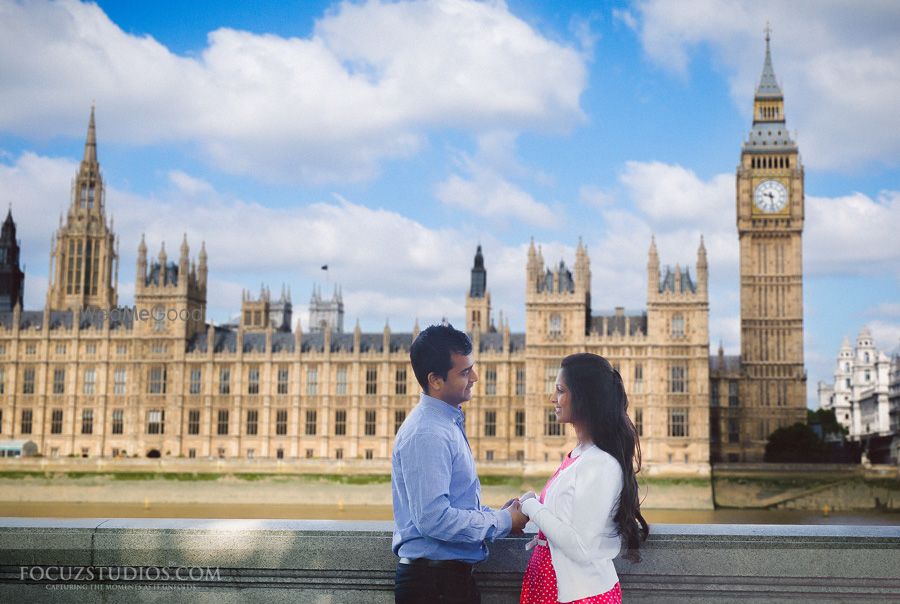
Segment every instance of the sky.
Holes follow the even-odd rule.
[[[120,242],[119,301],[133,302],[136,250],[142,234],[153,257],[165,242],[171,259],[186,234],[193,258],[204,241],[209,255],[208,318],[221,324],[239,312],[242,290],[290,288],[296,317],[305,326],[312,287],[342,288],[348,328],[408,330],[446,318],[461,325],[475,247],[482,244],[495,319],[501,311],[514,331],[524,331],[525,255],[532,237],[548,263],[572,265],[579,237],[589,247],[594,314],[620,306],[637,313],[646,307],[646,265],[651,236],[655,236],[662,264],[694,267],[701,235],[709,253],[711,348],[740,353],[738,242],[735,221],[735,169],[750,126],[753,96],[762,68],[768,22],[774,69],[785,96],[787,124],[799,146],[805,170],[806,220],[803,234],[805,346],[809,405],[816,407],[816,382],[831,379],[840,342],[869,327],[879,348],[891,353],[900,343],[900,155],[900,3],[891,1],[645,0],[633,2],[510,1],[350,2],[57,2],[0,0],[0,194],[17,222],[26,274],[25,307],[44,307],[51,236],[68,206],[92,104],[96,107],[98,154],[106,184],[106,207]]]

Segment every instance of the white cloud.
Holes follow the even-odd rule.
[[[636,30],[638,26],[637,20],[630,11],[616,8],[614,8],[612,12],[613,18],[622,22],[628,27],[634,30]]]
[[[196,145],[207,159],[224,171],[275,181],[324,181],[371,178],[386,159],[409,155],[421,146],[429,128],[450,128],[478,134],[487,129],[559,131],[584,119],[579,100],[586,83],[585,59],[577,50],[549,40],[512,14],[504,4],[457,1],[343,3],[319,19],[310,38],[285,38],[226,29],[210,32],[207,46],[191,57],[178,56],[152,38],[125,33],[95,5],[66,0],[55,3],[3,3],[0,7],[0,86],[5,92],[0,110],[0,129],[26,137],[82,134],[89,103],[96,98],[98,127],[104,140],[134,143],[187,142]]]
[[[900,318],[900,303],[881,303],[870,311],[872,314],[895,318]]]
[[[534,175],[515,158],[515,136],[507,132],[491,131],[479,137],[477,151],[473,157],[460,152],[455,162],[458,170],[465,175],[452,174],[435,186],[435,197],[445,204],[461,208],[475,215],[491,219],[497,224],[505,224],[511,219],[542,228],[554,228],[560,226],[562,210],[558,203],[554,207],[536,200],[529,192],[509,180],[505,175],[510,174],[525,178],[534,177],[538,184],[544,184],[545,176],[540,174]]]
[[[788,3],[777,0],[643,0],[634,7],[639,22],[635,24],[646,53],[654,62],[686,78],[692,52],[703,45],[711,48],[716,62],[730,72],[731,98],[749,116],[752,106],[748,101],[759,80],[764,53],[762,30],[768,20],[773,25],[772,46],[774,68],[784,91],[789,129],[799,129],[799,141],[806,165],[816,168],[849,168],[868,162],[900,164],[900,112],[896,112],[896,99],[900,97],[900,38],[896,34],[900,25],[900,5],[894,2],[847,3],[843,2]],[[628,22],[629,13],[618,16]]]
[[[557,227],[561,223],[558,215],[546,205],[536,200],[527,192],[508,181],[498,174],[488,169],[474,168],[469,179],[454,174],[436,186],[435,195],[443,203],[459,207],[476,215],[504,222],[510,219],[517,219],[528,224],[545,228]]]
[[[900,231],[900,191],[883,191],[876,200],[861,193],[835,198],[807,197],[805,247],[805,266],[814,274],[892,274],[900,280],[900,247],[897,243],[897,235]]]
[[[900,352],[900,323],[895,322],[873,321],[868,324],[868,326],[872,332],[873,340],[878,349],[887,354],[894,352]]]
[[[166,191],[165,198],[136,195],[108,186],[106,194],[107,215],[115,214],[115,233],[121,243],[119,300],[122,304],[132,301],[136,253],[141,234],[145,233],[149,256],[155,257],[164,241],[170,260],[177,256],[183,233],[187,233],[191,258],[196,258],[203,240],[208,251],[210,271],[208,295],[210,318],[222,322],[238,312],[243,288],[256,294],[261,281],[277,292],[283,282],[291,287],[294,303],[307,301],[313,283],[323,284],[322,264],[329,264],[330,279],[343,287],[348,324],[360,318],[365,329],[379,329],[387,318],[394,329],[410,330],[416,317],[424,324],[445,316],[458,323],[463,321],[463,304],[477,242],[472,235],[453,229],[433,229],[390,210],[369,208],[343,198],[287,209],[273,208],[241,200],[227,199],[212,188],[201,187],[203,195],[198,196],[190,186]],[[78,163],[25,153],[12,164],[0,163],[0,190],[8,191],[17,202],[12,208],[26,266],[26,309],[42,308],[47,291],[46,270],[50,253],[50,237],[57,224],[56,216],[69,208],[68,191]],[[525,245],[505,246],[488,236],[481,241],[489,261],[489,284],[497,311],[502,309],[520,325],[524,323],[524,291]],[[189,183],[203,182],[182,172],[173,180]],[[296,312],[305,325],[307,318],[299,303]]]
[[[188,195],[195,195],[209,193],[213,192],[213,188],[211,184],[202,179],[191,176],[179,170],[171,170],[168,175],[170,182],[181,192]]]
[[[591,185],[584,185],[579,188],[579,198],[583,203],[596,208],[603,208],[614,204],[616,200],[613,194],[598,187]]]
[[[716,175],[708,182],[704,182],[692,171],[684,167],[657,162],[645,162],[629,161],[620,175],[620,183],[627,188],[634,202],[654,227],[666,229],[688,226],[715,231],[734,224],[731,211],[734,201],[734,176],[727,174]]]

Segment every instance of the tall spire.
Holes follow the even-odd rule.
[[[471,271],[470,297],[475,298],[480,298],[484,297],[486,289],[486,270],[484,266],[484,260],[481,246],[479,243],[474,259],[474,265]]]
[[[92,104],[83,158],[83,164],[97,164],[97,151],[95,121],[95,106]]]
[[[753,125],[749,135],[743,146],[744,151],[753,151],[758,153],[787,152],[796,151],[796,143],[792,140],[787,127],[784,108],[784,97],[781,89],[777,82],[772,64],[770,41],[770,30],[767,24],[766,33],[766,49],[765,58],[761,77],[754,97],[753,118]]]
[[[765,31],[766,51],[763,69],[759,84],[756,91],[756,98],[782,98],[783,94],[777,82],[772,64],[770,45],[770,38],[771,30],[767,22]]]

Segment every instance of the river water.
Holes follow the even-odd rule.
[[[391,506],[369,505],[290,505],[268,504],[199,504],[81,503],[4,502],[0,502],[0,516],[72,518],[207,518],[230,519],[298,519],[363,520],[392,520]],[[900,513],[867,511],[853,512],[833,512],[827,515],[808,511],[782,510],[750,510],[730,509],[708,510],[681,510],[645,509],[643,514],[649,523],[676,524],[790,524],[813,525],[831,524],[838,525],[900,525]]]

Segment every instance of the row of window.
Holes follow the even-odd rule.
[[[167,366],[150,366],[147,375],[147,393],[160,395],[168,393]],[[671,365],[668,378],[668,393],[688,393],[688,371],[685,365]],[[232,372],[230,367],[220,367],[218,377],[218,395],[232,394]],[[365,395],[378,395],[378,368],[369,365],[365,372]],[[497,368],[488,364],[484,371],[485,391],[486,396],[497,395]],[[254,366],[247,369],[247,394],[256,395],[260,393],[260,367]],[[319,367],[307,367],[306,395],[319,395]],[[407,369],[403,367],[395,370],[394,381],[394,395],[404,395],[408,392]],[[84,369],[82,393],[86,395],[96,394],[97,374],[95,368]],[[348,393],[348,368],[338,367],[335,373],[335,395],[344,395]],[[66,369],[56,367],[53,371],[52,394],[65,394],[66,384]],[[189,374],[189,394],[201,394],[203,390],[202,368],[192,368]],[[277,367],[276,395],[288,395],[289,373],[288,367]],[[113,394],[126,394],[127,372],[126,368],[115,368],[113,383]],[[22,394],[35,394],[35,368],[27,368],[23,371]],[[553,392],[559,367],[553,363],[545,368],[545,393],[549,394]],[[525,396],[525,367],[517,367],[515,371],[515,396]],[[643,364],[637,362],[634,366],[634,377],[633,388],[635,392],[643,391]],[[5,393],[5,371],[0,367],[0,394]],[[613,366],[618,371],[618,363]]]
[[[147,394],[167,394],[167,368],[163,366],[152,366],[147,371]],[[88,395],[96,394],[97,374],[96,369],[90,368],[83,371],[82,393]],[[224,367],[219,370],[218,393],[223,395],[232,394],[232,377],[231,368]],[[66,386],[66,368],[53,368],[52,394],[65,394]],[[260,393],[260,367],[250,367],[247,374],[247,394],[254,395]],[[127,380],[127,369],[117,367],[114,371],[113,394],[126,394]],[[378,370],[374,367],[367,367],[366,372],[365,395],[378,395]],[[23,371],[22,394],[36,394],[35,368],[25,368]],[[319,394],[318,367],[308,367],[307,372],[306,395],[315,395]],[[289,369],[285,367],[278,367],[277,372],[276,393],[283,395],[288,394]],[[346,395],[348,390],[347,367],[339,367],[336,372],[336,395]],[[407,368],[396,369],[394,394],[401,395],[407,394]],[[202,369],[196,368],[190,370],[189,394],[200,394],[202,390]],[[5,392],[5,371],[0,367],[0,394]]]
[[[688,408],[669,408],[666,434],[670,437],[685,437],[689,435]],[[147,410],[146,423],[146,434],[157,435],[165,433],[165,409]],[[562,436],[563,432],[552,407],[547,407],[544,419],[544,436]],[[231,414],[228,409],[219,409],[216,413],[215,434],[222,436],[229,435]],[[377,410],[367,408],[364,412],[363,432],[365,436],[377,436]],[[497,437],[497,412],[493,410],[484,411],[483,437]],[[318,432],[318,410],[305,410],[304,436],[316,436]],[[334,436],[347,436],[347,410],[339,409],[334,411]],[[276,409],[275,414],[275,435],[283,436],[288,434],[288,409]],[[200,435],[201,413],[197,408],[188,410],[187,425],[187,435]],[[250,409],[246,413],[245,435],[254,436],[259,433],[259,411]],[[124,409],[112,409],[111,432],[114,436],[124,433]],[[50,434],[63,434],[63,409],[51,409]],[[81,417],[81,434],[94,434],[94,414],[92,409],[83,409]],[[20,421],[20,434],[33,434],[33,410],[22,409]],[[514,435],[518,438],[525,437],[525,410],[515,410],[514,415]],[[398,431],[407,415],[406,410],[394,410],[394,435]],[[635,426],[639,436],[643,436],[643,408],[635,408]],[[738,442],[738,424],[736,419],[729,419],[729,442]],[[718,425],[714,422],[711,426],[711,440],[718,442]],[[2,430],[2,411],[0,411],[0,433]]]
[[[84,345],[83,353],[87,355],[97,355],[97,343],[93,342],[89,342]],[[151,352],[160,353],[164,353],[169,349],[165,343],[155,342],[150,347]],[[37,354],[37,343],[33,342],[27,342],[24,349],[26,355],[32,356]],[[65,355],[67,350],[67,344],[64,342],[58,342],[55,346],[55,353],[58,355]],[[127,344],[117,344],[116,349],[116,353],[121,356],[127,354]],[[6,344],[0,344],[0,355],[6,354]]]
[[[684,365],[670,365],[667,386],[667,392],[675,394],[684,394],[689,392],[688,387],[688,368]],[[545,374],[544,381],[546,394],[552,394],[554,390],[559,367],[554,364],[545,366]],[[634,380],[632,386],[632,392],[640,394],[643,390],[643,382],[644,378],[643,365],[637,362],[634,366]],[[618,363],[613,363],[613,368],[618,372],[620,368]]]
[[[167,366],[151,366],[147,371],[147,394],[167,394]],[[218,376],[218,394],[223,395],[232,394],[232,372],[230,367],[221,367]],[[93,368],[84,369],[82,388],[82,393],[86,395],[97,394],[97,371]],[[365,372],[365,395],[378,395],[378,368],[369,365]],[[247,369],[247,395],[260,394],[260,367],[254,366]],[[394,382],[394,395],[404,395],[408,394],[407,367],[395,369]],[[66,368],[53,368],[52,391],[55,395],[66,394]],[[319,367],[307,367],[306,395],[319,395]],[[348,395],[348,368],[338,367],[335,373],[335,395]],[[493,396],[497,394],[497,369],[493,366],[486,366],[484,374],[486,395]],[[126,394],[127,380],[127,368],[115,368],[113,382],[113,394]],[[202,368],[192,368],[189,373],[189,394],[201,394],[203,389]],[[276,395],[288,395],[289,373],[288,367],[277,367]],[[23,371],[22,394],[36,394],[35,369],[26,367]],[[525,396],[525,367],[517,367],[516,372],[515,392],[517,396]],[[0,368],[0,394],[5,392],[5,372]]]

